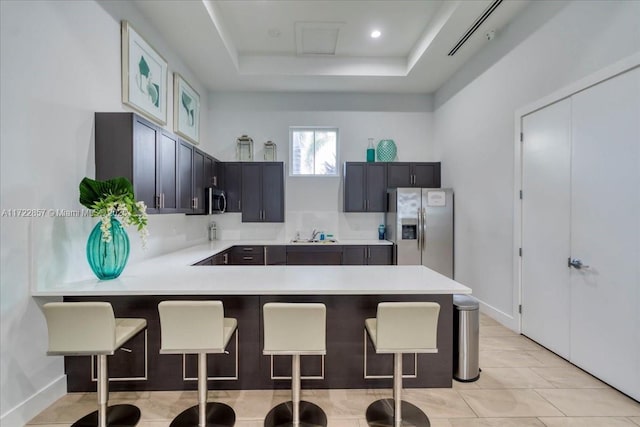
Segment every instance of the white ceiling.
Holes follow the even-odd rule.
[[[167,0],[159,1],[135,0],[136,6],[164,37],[172,49],[177,52],[208,89],[215,91],[300,91],[407,93],[432,93],[448,80],[465,62],[489,43],[485,34],[493,30],[499,38],[500,32],[523,8],[529,0],[504,0],[455,55],[447,56],[449,52],[494,0],[453,1],[449,0],[326,0]],[[369,35],[374,28],[383,32],[380,38],[372,39]]]

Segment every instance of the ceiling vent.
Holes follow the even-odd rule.
[[[467,41],[475,32],[495,10],[502,2],[504,0],[494,0],[493,2],[482,14],[474,23],[451,50],[448,54],[448,56],[453,56]]]
[[[339,33],[343,23],[331,22],[298,22],[295,24],[296,34],[296,51],[297,55],[335,55]]]

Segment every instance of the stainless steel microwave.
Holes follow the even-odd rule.
[[[226,209],[226,196],[224,191],[214,188],[210,187],[206,189],[206,214],[217,214],[224,213]]]

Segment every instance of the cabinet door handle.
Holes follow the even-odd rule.
[[[165,208],[165,197],[164,193],[161,193],[161,208]]]
[[[227,265],[228,263],[228,253],[224,253],[226,254],[223,254],[223,264]]]
[[[244,246],[243,251],[253,251],[253,248],[249,247],[245,247]]]
[[[253,260],[253,257],[251,256],[245,256],[244,255],[243,260]]]
[[[132,350],[128,348],[122,347],[121,346],[120,350],[128,353],[132,353]]]
[[[155,196],[155,206],[153,207],[158,208],[160,208],[161,207],[160,202],[160,196],[159,194]]]
[[[217,176],[214,176],[213,179],[213,186],[216,186],[217,188]]]

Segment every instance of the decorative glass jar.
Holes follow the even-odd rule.
[[[277,146],[274,142],[270,141],[268,141],[264,143],[264,161],[276,161],[277,159]]]
[[[377,157],[378,161],[385,162],[391,162],[395,160],[397,153],[397,149],[396,145],[394,141],[390,139],[384,139],[380,140],[377,146]]]
[[[253,142],[252,138],[251,138],[246,135],[242,135],[241,137],[237,138],[236,143],[236,155],[238,161],[253,161]]]

